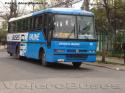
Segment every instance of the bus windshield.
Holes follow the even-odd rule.
[[[54,28],[54,33],[53,37],[56,38],[71,39],[94,39],[95,35],[94,37],[94,22],[93,17],[84,16],[80,16],[66,15],[55,15],[54,27],[55,29]]]

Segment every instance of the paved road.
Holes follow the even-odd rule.
[[[72,65],[68,64],[55,64],[49,67],[45,67],[41,66],[39,62],[35,60],[19,60],[14,57],[10,57],[6,52],[0,52],[0,93],[124,93],[125,89],[125,72],[123,71],[117,71],[99,67],[91,66],[83,64],[81,68],[79,69],[73,69]]]

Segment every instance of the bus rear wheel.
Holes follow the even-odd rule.
[[[16,58],[20,59],[21,60],[25,58],[22,56],[20,56],[20,51],[18,46],[16,49]]]
[[[8,54],[11,56],[13,56],[13,54],[11,53]]]
[[[77,69],[77,68],[81,68],[80,67],[82,63],[83,62],[77,62],[79,63],[73,62],[72,61],[73,67]]]
[[[40,61],[43,66],[48,66],[48,62],[46,62],[46,57],[45,52],[42,51],[40,54]]]

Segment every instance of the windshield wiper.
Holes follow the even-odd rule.
[[[80,33],[84,34],[89,31],[89,26],[87,26],[83,28],[80,32]]]
[[[89,31],[90,27],[90,25],[86,25],[84,28],[83,27],[81,31],[80,29],[80,24],[79,27],[79,33],[80,33],[84,34]]]

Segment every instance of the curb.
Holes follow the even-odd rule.
[[[120,71],[125,71],[125,69],[117,68],[119,69],[111,67],[99,64],[86,63],[83,64],[94,66],[101,67],[113,70]]]

